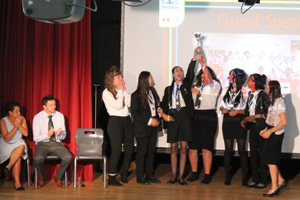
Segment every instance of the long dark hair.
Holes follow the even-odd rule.
[[[280,97],[282,97],[281,91],[281,87],[279,82],[275,80],[271,80],[270,82],[269,80],[269,91],[270,105],[272,105],[273,106],[276,99]]]
[[[255,83],[255,89],[257,90],[261,89],[264,90],[265,88],[265,86],[267,78],[264,74],[262,75],[256,73],[254,74],[249,75],[252,76]]]
[[[231,72],[234,72],[234,77],[237,89],[237,91],[240,91],[243,86],[246,81],[247,77],[247,75],[244,70],[237,68],[233,68],[229,73],[230,76]],[[232,82],[231,84],[230,82],[228,89],[223,98],[224,103],[225,102],[229,102],[230,96],[230,92],[233,88]],[[242,92],[239,92],[238,96],[236,96],[235,101],[235,102],[239,102],[241,97],[243,96]]]
[[[149,83],[150,72],[146,71],[142,71],[139,76],[138,79],[138,83],[137,90],[139,93],[142,101],[142,105],[146,110],[149,106],[148,99],[149,91],[150,89],[152,93],[155,100],[155,103],[158,104],[160,103],[160,100],[154,87],[152,85],[150,88]]]
[[[194,84],[198,87],[200,87],[202,84],[201,75],[202,77],[203,72],[202,68],[198,74],[197,73],[196,80],[196,84]],[[217,77],[215,73],[210,67],[206,66],[213,80],[214,80],[220,84],[220,87],[221,85],[221,83],[219,79]],[[221,86],[220,88],[220,93],[222,88]]]

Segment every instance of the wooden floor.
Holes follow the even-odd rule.
[[[262,190],[246,188],[241,186],[241,171],[239,168],[233,177],[231,186],[224,186],[224,170],[223,166],[218,166],[216,172],[213,177],[211,184],[207,185],[200,184],[200,180],[190,183],[186,186],[182,186],[177,183],[173,185],[168,185],[166,182],[170,179],[171,175],[170,171],[171,167],[169,163],[161,163],[157,165],[156,175],[162,182],[161,184],[141,185],[136,183],[135,170],[135,162],[133,162],[131,166],[132,173],[129,177],[129,183],[121,187],[108,186],[105,190],[103,187],[102,174],[98,172],[94,174],[95,180],[92,182],[84,182],[85,187],[73,188],[73,184],[66,188],[58,188],[53,180],[49,181],[45,187],[36,189],[33,184],[29,188],[25,182],[24,185],[25,191],[20,192],[13,189],[13,181],[1,181],[0,188],[0,199],[21,199],[23,200],[28,199],[33,200],[37,199],[41,200],[52,199],[99,199],[128,199],[132,200],[139,199],[156,199],[163,200],[180,199],[184,200],[187,199],[191,200],[195,199],[208,200],[230,200],[234,199],[249,200],[267,199],[261,195],[269,189],[262,189]],[[282,190],[279,196],[273,197],[274,199],[299,200],[300,196],[300,175],[297,171],[290,179],[287,187]],[[299,161],[286,164],[293,168],[299,168]],[[200,176],[201,180],[203,176],[203,169]],[[187,177],[190,177],[190,172],[188,172]],[[187,170],[189,171],[189,166],[187,166]]]

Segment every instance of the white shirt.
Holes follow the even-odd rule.
[[[107,88],[103,91],[102,96],[102,98],[105,104],[107,111],[110,116],[118,116],[125,117],[129,115],[129,111],[128,109],[130,106],[131,97],[130,96],[126,91],[118,90],[117,91],[117,96],[116,94],[117,99],[114,99],[113,94],[107,90]],[[124,106],[123,103],[123,99],[124,101]]]
[[[34,116],[33,121],[33,138],[36,143],[39,142],[49,142],[48,131],[48,124],[49,120],[48,116],[50,116],[43,110]],[[66,135],[65,121],[64,116],[63,114],[57,111],[56,111],[52,114],[52,118],[54,131],[56,142],[59,142],[65,139]],[[58,136],[56,135],[57,129],[59,129],[60,127],[62,131],[60,135]]]
[[[193,87],[197,89],[198,89],[201,94],[201,103],[199,109],[198,106],[195,106],[195,102],[197,94],[192,94],[194,105],[195,110],[208,110],[215,109],[216,107],[216,103],[219,92],[221,87],[219,83],[214,80],[213,81],[213,85],[212,87],[209,85],[203,87],[202,92],[200,88],[201,87]]]
[[[281,112],[285,113],[286,109],[286,106],[283,98],[277,98],[275,101],[273,106],[270,105],[268,109],[267,120],[266,118],[266,123],[271,126],[276,126],[280,123],[281,119],[279,115]],[[275,132],[276,135],[280,135],[281,134],[285,131],[284,127]]]
[[[176,96],[177,84],[175,81],[174,84],[172,96],[172,109],[176,109],[176,101],[177,97]],[[181,109],[182,107],[186,107],[184,100],[181,93],[181,90],[179,90],[180,105]],[[181,81],[179,84],[179,89],[183,83]]]

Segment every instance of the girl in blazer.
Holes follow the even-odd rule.
[[[249,88],[251,91],[248,95],[247,103],[246,104],[245,113],[247,117],[241,122],[242,127],[245,127],[246,123],[248,123],[250,131],[249,139],[250,145],[250,159],[252,170],[252,182],[247,187],[253,187],[257,189],[261,189],[266,187],[267,181],[267,169],[264,163],[261,159],[261,154],[264,147],[265,139],[259,136],[260,131],[266,127],[265,119],[267,115],[269,104],[269,99],[267,93],[263,91],[265,89],[266,79],[265,75],[256,74],[252,74],[248,79],[247,83]]]
[[[138,85],[136,90],[131,96],[131,113],[133,118],[134,132],[137,144],[136,149],[136,169],[137,183],[146,185],[150,183],[162,183],[154,175],[154,171],[153,166],[156,149],[158,127],[160,124],[159,117],[157,111],[157,109],[160,103],[160,100],[154,87],[154,80],[150,72],[144,71],[140,73],[138,80]],[[146,177],[144,177],[144,172],[146,173]]]
[[[172,70],[173,81],[171,85],[165,88],[164,95],[161,105],[162,110],[158,109],[160,114],[167,123],[167,142],[171,144],[171,155],[172,177],[168,182],[168,184],[173,184],[177,181],[182,185],[187,185],[183,178],[183,175],[186,163],[187,149],[187,145],[189,141],[192,141],[192,127],[191,122],[193,114],[193,106],[190,86],[183,77],[183,71],[181,67],[175,66]],[[180,167],[178,180],[177,179],[177,162],[178,142],[180,142]]]

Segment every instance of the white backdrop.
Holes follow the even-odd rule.
[[[223,87],[227,85],[227,79],[229,70],[236,67],[244,69],[248,74],[255,73],[263,73],[271,79],[279,80],[282,86],[282,92],[285,96],[287,107],[286,113],[288,121],[283,146],[283,152],[292,153],[300,153],[300,139],[299,135],[300,119],[300,27],[300,4],[295,1],[286,1],[292,4],[269,4],[265,1],[261,1],[261,4],[257,4],[244,14],[240,13],[241,3],[230,1],[222,3],[202,2],[195,0],[188,1],[178,0],[169,1],[163,0],[154,0],[142,7],[135,7],[123,6],[123,28],[122,40],[124,44],[122,54],[123,72],[127,87],[127,91],[131,93],[136,89],[138,76],[141,71],[150,71],[154,78],[156,90],[162,99],[164,88],[170,84],[171,78],[170,70],[177,64],[186,70],[193,55],[193,51],[197,43],[192,32],[202,32],[202,47],[204,48],[207,65],[213,68],[222,82]],[[219,129],[216,140],[216,150],[224,150],[223,138],[221,129],[222,115],[219,116]],[[158,147],[168,147],[165,133],[160,133]],[[172,13],[168,16],[168,8]]]

